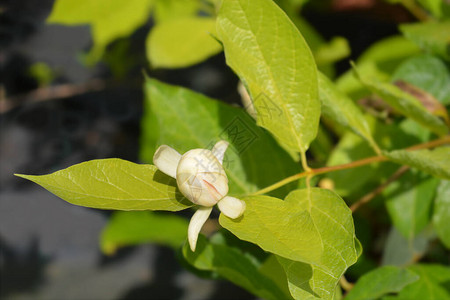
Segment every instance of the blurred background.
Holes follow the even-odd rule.
[[[94,59],[92,31],[89,25],[69,26],[45,23],[54,5],[54,0],[1,0],[0,9],[0,266],[0,299],[252,299],[252,295],[228,282],[199,278],[182,268],[172,247],[150,244],[120,248],[108,257],[100,251],[99,238],[112,213],[74,206],[63,201],[35,184],[13,176],[14,173],[33,174],[46,174],[87,160],[115,157],[140,163],[140,148],[141,118],[143,114],[143,70],[153,77],[169,83],[185,86],[214,98],[240,105],[240,99],[237,89],[238,79],[226,65],[223,53],[216,54],[202,62],[188,67],[173,69],[164,68],[154,69],[148,62],[146,52],[146,39],[155,22],[151,14],[127,36],[114,38]],[[302,4],[288,13],[296,14],[313,27],[322,40],[331,41],[337,37],[345,49],[326,67],[329,76],[337,76],[349,69],[349,60],[354,60],[373,42],[397,33],[398,23],[417,20],[404,6],[376,0],[335,0],[331,1],[297,1]],[[287,4],[295,1],[279,1],[282,7],[292,7]],[[188,218],[190,212],[179,214]]]

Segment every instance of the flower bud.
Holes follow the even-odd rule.
[[[176,176],[178,187],[183,194],[192,202],[199,205],[209,207],[213,206],[228,193],[228,179],[222,165],[213,153],[212,151],[204,149],[194,149],[185,153],[181,158],[178,164]]]

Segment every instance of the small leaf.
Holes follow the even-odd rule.
[[[374,140],[368,123],[359,109],[350,98],[338,90],[330,80],[326,76],[319,72],[319,93],[322,104],[322,110],[323,114],[343,126],[350,129],[357,134],[364,138],[376,151],[380,151]]]
[[[314,60],[310,50],[302,36],[282,10],[269,0],[246,1],[242,0],[228,0],[223,2],[217,20],[217,30],[219,38],[222,42],[224,47],[227,63],[238,75],[248,90],[256,110],[258,124],[271,132],[283,146],[291,150],[304,153],[316,135],[320,116],[320,102],[318,98],[317,77],[317,72]]]
[[[341,276],[349,266],[355,263],[360,253],[360,246],[355,237],[351,212],[343,200],[336,194],[329,190],[314,188],[310,189],[296,190],[288,195],[284,201],[275,198],[264,196],[251,196],[243,198],[248,207],[241,218],[233,220],[221,215],[219,219],[220,224],[241,239],[255,243],[265,250],[282,257],[279,261],[287,273],[291,294],[297,298],[301,295],[318,295],[329,298],[334,294],[336,284]],[[298,269],[304,271],[299,273]]]
[[[437,195],[436,195],[434,211],[433,218],[433,223],[437,233],[441,240],[447,248],[450,248],[450,228],[449,224],[450,216],[450,181],[446,180],[441,180],[437,190]]]
[[[419,3],[425,8],[433,15],[437,18],[439,19],[445,17],[449,17],[450,15],[450,3],[445,1],[446,0],[418,0],[418,4]]]
[[[215,30],[215,19],[203,17],[193,17],[189,18],[184,18],[167,21],[156,25],[151,31],[147,39],[147,56],[153,67],[172,68],[177,68],[186,67],[200,62],[213,55],[222,51],[222,46],[211,35],[216,35]]]
[[[377,299],[384,295],[391,293],[396,293],[402,290],[406,286],[418,280],[419,276],[407,269],[403,269],[393,266],[385,266],[376,269],[366,274],[359,279],[355,285],[346,296],[345,300],[364,300]]]
[[[90,24],[91,28],[94,46],[89,55],[88,59],[88,63],[95,63],[100,59],[108,44],[118,38],[125,37],[129,35],[148,20],[154,0],[130,0],[126,1],[120,0],[98,0],[94,1],[88,0],[56,0],[51,14],[46,21],[51,24],[78,25]]]
[[[419,47],[412,42],[402,36],[392,36],[381,40],[371,45],[357,60],[356,64],[360,72],[364,72],[366,70],[370,73],[376,73],[377,77],[382,77],[387,76],[387,80],[390,80],[390,75],[402,61],[412,56],[421,52]],[[354,72],[350,70],[339,77],[336,82],[338,89],[342,91],[353,99],[359,99],[367,95],[367,91],[358,79],[354,76]]]
[[[314,53],[315,60],[318,65],[324,65],[333,63],[338,61],[350,55],[351,50],[347,40],[342,37],[334,37],[329,43],[323,44],[319,47],[317,49]]]
[[[188,225],[188,221],[184,218],[174,215],[159,214],[151,212],[129,212],[117,211],[111,216],[108,223],[101,233],[100,243],[103,253],[110,255],[114,253],[117,248],[121,247],[153,242],[163,245],[167,245],[173,248],[179,247],[186,239]]]
[[[445,179],[450,179],[450,147],[441,147],[431,150],[426,149],[414,151],[398,150],[390,152],[386,152],[385,155],[391,160],[397,163],[412,166],[410,167],[416,168],[437,177]]]
[[[389,185],[383,193],[386,203],[387,209],[394,225],[405,237],[411,240],[417,234],[428,224],[430,220],[432,204],[436,188],[439,180],[419,171],[409,171],[397,180]]]
[[[187,244],[182,249],[185,259],[196,268],[203,270],[214,271],[221,276],[253,293],[259,297],[266,299],[271,299],[275,300],[282,299],[290,299],[290,296],[285,294],[270,278],[262,274],[260,270],[260,266],[256,262],[249,254],[243,254],[238,248],[225,245],[215,244],[208,241],[203,235],[199,235],[196,252],[192,252]]]
[[[450,20],[445,20],[447,21],[439,22],[416,23],[414,24],[404,24],[400,26],[400,30],[405,36],[427,52],[438,55],[449,61],[450,59]]]
[[[46,175],[37,176],[15,174],[18,176],[35,182],[64,200],[70,203],[77,205],[101,209],[132,210],[157,210],[178,211],[193,206],[190,202],[177,192],[175,180],[159,171],[152,165],[140,165],[119,159],[103,159],[99,160],[93,160],[74,165],[68,168]]]
[[[439,300],[450,299],[450,291],[448,285],[450,281],[450,268],[446,266],[430,264],[419,264],[408,267],[409,270],[419,275],[420,279],[405,287],[398,295],[395,299],[402,300],[420,300],[424,299],[431,300]]]
[[[448,128],[443,121],[428,111],[419,100],[390,83],[381,82],[375,79],[366,77],[365,75],[361,74],[355,69],[357,75],[363,84],[370,90],[382,98],[382,99],[399,112],[421,124],[425,127],[440,135],[444,135],[448,132]]]
[[[227,140],[231,145],[225,153],[224,165],[229,181],[230,195],[235,196],[252,193],[284,178],[300,171],[298,164],[287,154],[265,130],[257,126],[254,120],[243,109],[231,106],[207,97],[184,88],[168,85],[152,79],[148,79],[145,86],[146,96],[142,138],[141,159],[148,162],[152,161],[155,145],[167,144],[182,153],[195,148],[206,148],[211,149],[218,140]],[[276,192],[283,196],[293,187],[289,186]]]

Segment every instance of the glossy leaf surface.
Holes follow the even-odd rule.
[[[224,47],[227,63],[238,75],[248,90],[257,113],[258,125],[268,129],[280,142],[285,148],[299,152],[305,152],[317,133],[320,111],[320,103],[318,96],[316,67],[311,52],[302,36],[282,10],[269,0],[230,0],[223,2],[217,18],[217,30],[219,38],[222,42]]]
[[[177,192],[175,180],[159,171],[152,165],[141,165],[118,159],[102,159],[84,162],[50,174],[38,176],[30,175],[16,175],[29,180],[35,182],[64,200],[72,204],[89,207],[103,209],[128,210],[157,210],[180,211],[193,205]]]

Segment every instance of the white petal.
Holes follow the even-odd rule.
[[[211,151],[216,157],[218,161],[222,164],[223,162],[224,155],[227,149],[229,144],[228,142],[224,140],[220,140],[220,141],[216,143]]]
[[[181,154],[172,148],[166,145],[161,145],[156,151],[153,158],[153,162],[156,167],[161,171],[166,174],[174,178],[176,178],[177,167],[181,158]]]
[[[176,176],[177,180],[177,184],[181,192],[192,202],[199,205],[208,207],[213,206],[228,193],[228,179],[222,165],[211,151],[206,149],[194,149],[185,153],[182,157],[177,168]]]
[[[227,196],[218,202],[218,206],[221,212],[226,216],[230,218],[235,219],[241,216],[244,212],[246,207],[246,203],[243,201],[233,197]]]
[[[188,242],[193,253],[196,249],[196,245],[199,233],[204,224],[208,218],[212,210],[212,207],[200,207],[194,214],[191,219],[189,224],[188,231]]]

